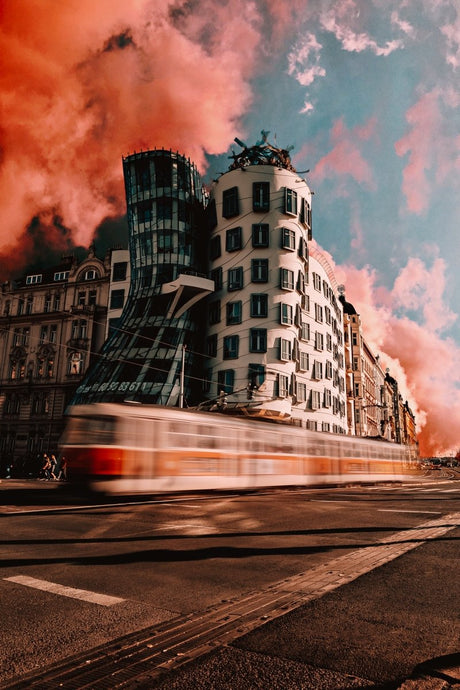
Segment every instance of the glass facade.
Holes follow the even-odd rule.
[[[201,341],[203,330],[197,309],[177,309],[177,289],[163,289],[181,276],[200,276],[206,273],[207,236],[201,181],[195,166],[185,157],[167,150],[154,150],[130,155],[123,160],[123,166],[128,215],[131,274],[130,291],[121,317],[76,393],[73,403],[88,403],[100,401],[119,402],[127,400],[166,405],[177,405],[180,394],[180,374],[183,350],[185,355],[185,372],[196,372],[201,369],[203,363],[194,361],[195,353],[204,350]],[[195,392],[195,378],[185,375],[184,395],[186,402],[192,402],[195,396],[201,395],[201,382],[197,381],[200,392]],[[184,293],[184,299],[190,298],[190,293]]]

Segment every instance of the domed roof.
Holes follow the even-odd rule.
[[[353,305],[345,300],[345,299],[344,295],[339,295],[339,299],[343,306],[343,310],[345,314],[352,315],[356,315],[357,313]]]

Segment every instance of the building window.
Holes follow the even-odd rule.
[[[322,306],[316,303],[315,304],[315,320],[318,322],[323,322],[323,310]]]
[[[316,290],[321,291],[321,278],[317,273],[313,272],[313,285]]]
[[[44,325],[42,325],[40,330],[39,343],[40,344],[47,342],[48,336],[48,326]]]
[[[226,308],[226,321],[227,325],[240,324],[242,321],[242,301],[231,302],[227,303]]]
[[[82,372],[82,366],[83,360],[81,352],[71,352],[68,362],[68,375],[80,375]]]
[[[328,351],[332,351],[332,337],[328,332],[326,335],[326,346]]]
[[[152,201],[143,201],[138,206],[138,213],[139,223],[149,224],[152,220]]]
[[[308,251],[308,247],[307,243],[302,236],[301,238],[300,236],[298,252],[299,256],[300,257],[307,261],[309,256]]]
[[[54,275],[54,281],[63,281],[68,279],[69,275],[69,271],[63,271],[59,272],[55,272]]]
[[[280,323],[284,325],[293,325],[293,309],[292,305],[284,303],[280,303]]]
[[[42,282],[42,276],[41,274],[38,274],[34,275],[28,275],[26,278],[26,284],[29,285],[34,284],[38,284]]]
[[[88,281],[97,279],[98,277],[96,270],[92,269],[88,269],[83,275],[83,280]]]
[[[221,256],[221,239],[219,235],[218,235],[211,238],[209,247],[210,257],[211,260],[215,260]]]
[[[324,392],[323,401],[323,406],[326,407],[330,407],[332,402],[332,394],[330,390],[325,388]]]
[[[56,343],[57,335],[57,326],[56,324],[52,324],[51,326],[50,324],[49,337],[49,342],[52,343]]]
[[[27,298],[26,307],[26,314],[30,315],[33,311],[33,298],[34,297],[30,296]]]
[[[238,268],[228,269],[228,291],[233,291],[238,290],[243,288],[243,267],[236,267]]]
[[[320,391],[311,390],[311,409],[316,410],[320,409],[321,405],[321,395]]]
[[[248,369],[248,382],[251,388],[258,388],[264,383],[265,379],[265,366],[257,363],[250,363]]]
[[[74,320],[72,323],[72,339],[74,340],[79,338],[83,339],[87,337],[87,320]]]
[[[332,379],[333,372],[332,361],[331,363],[328,359],[326,362],[325,369],[325,378]]]
[[[252,246],[256,248],[265,248],[269,246],[269,224],[252,224]]]
[[[224,218],[230,218],[239,215],[238,191],[238,187],[235,186],[223,192],[223,199],[222,214]]]
[[[159,229],[157,233],[157,250],[162,253],[174,251],[174,232],[169,228],[167,229]]]
[[[284,213],[291,215],[297,215],[297,192],[289,188],[285,188],[285,196]]]
[[[310,324],[306,322],[302,321],[301,326],[301,331],[300,336],[302,340],[307,341],[310,339]]]
[[[24,300],[23,298],[19,298],[18,300],[17,311],[17,315],[22,315],[24,312]]]
[[[78,294],[77,301],[77,305],[80,306],[84,306],[86,303],[86,292],[84,291],[80,291]]]
[[[319,380],[323,378],[323,373],[322,363],[316,360],[315,360],[313,364],[313,366],[312,377],[317,380]]]
[[[206,347],[207,355],[210,357],[216,357],[217,355],[217,334],[215,334],[208,337],[206,343]]]
[[[324,340],[323,335],[321,332],[317,331],[315,333],[315,349],[321,352],[324,348]]]
[[[110,309],[119,309],[123,308],[125,295],[125,289],[119,289],[117,290],[112,290],[110,298]]]
[[[61,302],[61,295],[58,293],[54,295],[53,311],[58,311],[60,310]]]
[[[95,290],[90,290],[88,294],[88,305],[90,306],[94,306],[96,305],[97,297],[97,291]]]
[[[228,394],[233,393],[235,374],[234,370],[229,369],[218,371],[218,390]]]
[[[156,204],[157,221],[168,221],[172,219],[172,199],[166,197],[157,199]]]
[[[280,285],[282,289],[290,290],[294,290],[294,271],[284,268],[280,268]]]
[[[239,335],[232,335],[230,336],[225,336],[223,340],[223,359],[234,359],[238,358],[239,352]]]
[[[172,160],[164,157],[159,157],[154,160],[155,172],[155,181],[157,187],[171,187],[172,183]],[[148,168],[149,164],[148,160],[146,161],[147,175],[145,181],[146,186],[142,187],[147,190],[150,186],[150,172]]]
[[[222,289],[223,283],[223,272],[222,267],[219,267],[211,271],[210,275],[210,279],[214,281],[214,287],[215,291]]]
[[[268,282],[268,272],[269,264],[268,259],[251,259],[251,278],[252,282],[259,282],[264,283]]]
[[[268,212],[270,207],[270,185],[268,181],[262,182],[253,182],[253,212]]]
[[[292,358],[292,345],[291,341],[283,338],[280,338],[280,349],[279,356],[280,360],[285,361],[290,361]]]
[[[30,327],[26,327],[22,329],[21,339],[21,343],[24,347],[29,345]]]
[[[296,388],[296,393],[297,403],[301,403],[306,402],[307,396],[307,387],[305,383],[299,382],[298,381]]]
[[[268,317],[268,295],[263,293],[252,293],[250,299],[250,313],[251,317],[256,318]]]
[[[299,369],[303,371],[308,371],[309,369],[309,354],[305,352],[300,351],[299,356]]]
[[[299,269],[298,273],[297,284],[297,290],[300,294],[304,294],[305,292],[305,275],[303,271]]]
[[[216,300],[209,305],[209,323],[214,324],[219,323],[221,319],[221,304],[220,300]]]
[[[277,389],[276,393],[277,397],[286,398],[289,394],[289,377],[282,374],[278,374],[277,379]]]
[[[257,352],[265,353],[267,350],[267,330],[258,328],[251,328],[249,336],[249,351],[254,353]]]
[[[226,230],[226,251],[231,252],[239,250],[242,248],[242,227],[237,227]]]
[[[281,247],[285,249],[293,251],[295,250],[295,230],[283,227],[281,230]]]
[[[112,277],[112,281],[115,282],[122,281],[126,280],[127,272],[127,262],[117,262],[113,264]]]
[[[307,199],[303,198],[302,197],[300,207],[301,205],[300,212],[300,222],[307,226],[311,229],[311,208],[310,204]]]

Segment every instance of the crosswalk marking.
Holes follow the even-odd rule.
[[[2,578],[7,581],[59,595],[77,599],[104,606],[111,606],[123,602],[124,599],[66,586],[55,583],[26,576],[20,575]]]

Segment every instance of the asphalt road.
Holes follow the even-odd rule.
[[[2,529],[0,573],[0,684],[4,688],[27,674],[54,667],[73,655],[77,667],[79,655],[116,640],[118,650],[128,644],[125,636],[147,630],[167,635],[178,621],[192,627],[208,611],[209,646],[182,656],[197,659],[180,667],[181,653],[163,663],[163,674],[140,674],[134,687],[197,688],[291,688],[398,687],[424,660],[459,653],[458,538],[460,482],[437,471],[410,484],[326,489],[269,491],[255,495],[199,495],[161,498],[144,502],[86,504],[57,485],[3,481],[0,485]],[[251,596],[263,597],[277,612],[251,618],[246,610],[245,626],[239,632],[241,604]],[[211,625],[225,609],[227,625],[223,643]],[[312,572],[317,574],[316,585],[305,581]],[[308,591],[308,597],[294,602],[295,597]],[[282,594],[285,608],[275,607]],[[408,551],[397,555],[401,543]],[[33,687],[30,677],[22,687]]]

